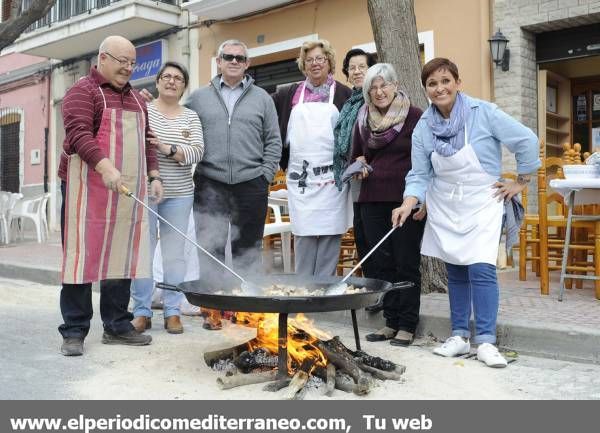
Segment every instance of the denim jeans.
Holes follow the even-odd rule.
[[[479,263],[468,265],[455,265],[447,263],[449,298],[451,314],[452,335],[470,338],[471,334],[469,324],[472,306],[473,310],[476,334],[472,341],[476,344],[487,343],[494,344],[496,340],[496,323],[499,304],[499,291],[495,266],[487,263]]]
[[[163,281],[168,284],[176,285],[184,281],[186,266],[184,251],[185,239],[168,225],[160,221],[160,241],[163,264]],[[185,234],[187,234],[187,229],[194,196],[167,198],[157,205],[149,204],[158,214]],[[133,317],[143,316],[152,318],[151,304],[154,285],[154,278],[134,279],[131,289],[131,296],[133,300]],[[183,299],[183,294],[178,292],[163,290],[164,314],[165,318],[175,315],[180,315],[179,306]],[[149,213],[149,223],[151,252],[150,256],[153,258],[157,243],[157,217]]]

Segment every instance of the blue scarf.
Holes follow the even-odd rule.
[[[469,113],[470,108],[465,97],[458,91],[449,119],[445,119],[437,108],[433,103],[427,110],[428,112],[427,123],[433,133],[434,149],[440,156],[448,157],[453,155],[465,146],[465,138],[464,129]]]

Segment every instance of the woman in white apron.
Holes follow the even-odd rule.
[[[456,356],[470,352],[471,335],[469,324],[472,309],[474,314],[475,332],[472,342],[478,345],[476,357],[490,367],[504,367],[508,365],[495,346],[499,291],[495,268],[504,208],[503,201],[509,200],[524,189],[529,179],[528,173],[534,172],[539,166],[537,138],[533,132],[497,108],[494,104],[468,97],[459,91],[461,83],[456,65],[447,59],[437,57],[423,67],[422,82],[432,103],[423,115],[413,133],[412,168],[407,178],[403,204],[393,212],[392,220],[394,224],[404,224],[417,202],[426,203],[428,216],[421,251],[423,255],[438,257],[446,263],[451,316],[452,334],[434,353],[443,356]],[[516,156],[518,176],[517,181],[498,181],[501,171],[502,143]]]
[[[320,276],[330,276],[335,274],[342,236],[352,224],[352,203],[347,185],[340,192],[335,183],[333,168],[334,136],[333,131],[339,116],[339,108],[351,93],[350,89],[333,80],[335,62],[334,53],[326,40],[303,43],[298,61],[300,69],[308,77],[303,83],[280,90],[274,97],[280,119],[280,127],[286,111],[291,106],[287,123],[287,133],[282,127],[282,136],[289,148],[289,159],[287,169],[287,183],[290,219],[294,236],[295,268],[297,274]],[[284,99],[288,96],[287,107]],[[345,95],[341,99],[338,94]]]

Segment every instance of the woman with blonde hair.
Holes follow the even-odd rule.
[[[346,186],[340,190],[336,186],[333,172],[334,130],[341,108],[353,91],[334,79],[335,65],[335,52],[326,40],[304,42],[300,50],[298,66],[307,79],[302,82],[280,87],[273,96],[277,111],[284,150],[280,166],[287,171],[287,181],[290,217],[295,241],[295,258],[296,274],[330,276],[335,273],[338,260],[341,238],[351,225],[352,213],[349,190]]]

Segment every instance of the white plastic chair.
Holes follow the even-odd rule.
[[[17,220],[17,230],[21,238],[23,238],[23,226],[24,220],[29,219],[34,224],[38,243],[42,242],[48,238],[48,227],[46,215],[46,207],[50,194],[48,193],[42,194],[44,195],[29,199],[22,198],[18,200],[11,211],[9,211],[9,226],[12,226],[12,221]]]
[[[9,236],[8,214],[9,208],[9,204],[11,197],[10,193],[4,191],[0,191],[0,242],[7,243],[10,241]]]
[[[269,197],[268,202],[268,206],[272,209],[275,221],[274,222],[265,224],[263,237],[266,237],[275,234],[281,234],[281,243],[284,273],[292,272],[291,259],[291,222],[283,222],[281,214],[281,207],[287,205],[287,200]]]

